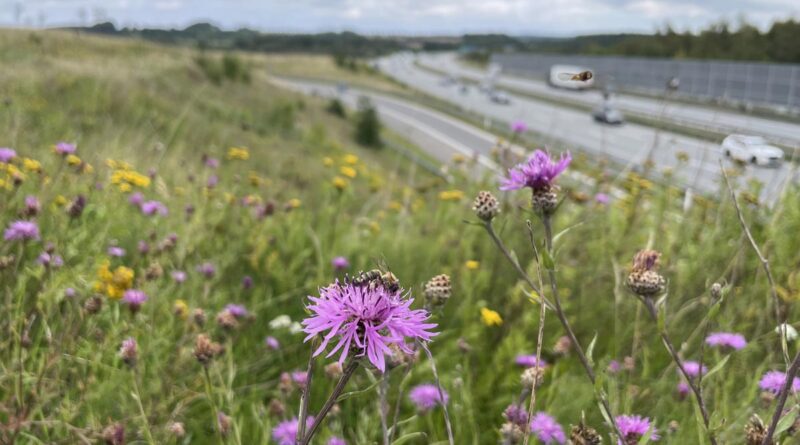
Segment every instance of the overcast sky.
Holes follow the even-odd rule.
[[[500,32],[512,34],[562,36],[590,33],[634,31],[651,32],[669,22],[677,30],[696,30],[723,18],[735,23],[743,16],[752,23],[766,29],[775,19],[800,18],[800,0],[467,0],[0,0],[0,26],[54,26],[86,24],[109,20],[120,26],[179,28],[201,21],[208,21],[227,29],[246,27],[275,32],[306,32],[350,30],[370,34],[455,34],[467,32]]]

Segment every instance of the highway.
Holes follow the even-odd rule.
[[[790,148],[800,148],[800,122],[791,122],[764,118],[722,109],[682,103],[632,95],[615,94],[613,99],[616,106],[623,112],[647,117],[651,119],[661,118],[676,125],[726,134],[741,133],[763,136],[775,142]],[[543,81],[531,78],[523,78],[501,73],[495,80],[496,86],[551,99],[560,100],[593,107],[601,103],[603,99],[601,92],[597,90],[583,91],[574,91],[552,88]],[[487,72],[462,64],[452,52],[438,54],[420,54],[417,58],[418,63],[425,67],[446,72],[453,76],[479,82],[487,78]]]

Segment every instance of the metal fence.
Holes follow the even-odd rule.
[[[733,103],[775,107],[794,112],[800,111],[800,64],[788,64],[723,61],[698,61],[633,57],[589,56],[513,53],[493,55],[492,62],[501,65],[504,72],[531,77],[546,79],[553,64],[575,65],[593,69],[598,85],[612,84],[621,89],[657,93],[663,91],[668,80],[676,76],[680,81],[679,94],[695,98]]]

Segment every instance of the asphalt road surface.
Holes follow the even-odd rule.
[[[552,135],[552,147],[559,149],[582,150],[598,156],[612,156],[618,161],[634,166],[642,164],[654,142],[655,130],[630,124],[612,128],[596,124],[586,113],[515,99],[508,105],[494,104],[475,90],[462,94],[454,88],[444,88],[439,85],[439,78],[406,63],[395,66],[392,58],[382,69],[391,70],[399,78],[430,94],[473,109],[493,118],[506,121],[522,119],[537,133]],[[488,168],[497,169],[489,159],[490,152],[497,140],[497,136],[445,114],[408,101],[351,87],[344,89],[328,84],[298,80],[274,79],[279,86],[307,94],[328,97],[337,97],[350,107],[355,107],[360,96],[368,96],[385,124],[443,162],[449,161],[457,153],[467,156],[477,156],[481,164]],[[719,190],[719,148],[713,144],[667,133],[661,133],[652,159],[661,167],[678,167],[676,153],[682,150],[693,154],[688,162],[676,170],[676,175],[686,187],[701,193],[716,194]],[[746,178],[757,178],[765,184],[764,197],[777,196],[787,174],[786,167],[775,169],[748,167]]]
[[[660,118],[678,125],[717,132],[725,134],[740,133],[763,136],[775,142],[791,148],[800,148],[800,122],[790,122],[759,117],[733,111],[675,102],[664,102],[658,99],[615,93],[613,101],[618,108],[625,113],[642,115],[652,119]],[[568,101],[594,107],[601,103],[603,98],[599,90],[575,91],[553,88],[540,80],[501,74],[496,78],[495,85],[552,99]],[[479,82],[487,78],[488,72],[461,64],[454,53],[422,54],[417,57],[417,62],[423,66],[446,72],[455,77],[464,78]]]
[[[377,61],[378,68],[395,79],[425,93],[457,105],[466,110],[506,123],[521,120],[549,146],[559,150],[582,151],[596,158],[606,157],[622,165],[639,169],[648,158],[654,162],[658,170],[673,169],[675,178],[679,185],[707,195],[713,195],[719,192],[720,179],[719,160],[724,158],[718,144],[678,134],[630,123],[619,126],[609,126],[595,122],[589,113],[569,107],[512,95],[510,104],[496,104],[476,88],[468,88],[466,92],[454,85],[444,86],[440,76],[416,66],[414,56],[407,54],[397,54]],[[743,180],[755,179],[764,184],[762,199],[772,201],[777,197],[789,175],[788,162],[777,168],[746,166]],[[689,161],[679,162],[679,156],[686,156]],[[482,147],[472,146],[477,151]]]

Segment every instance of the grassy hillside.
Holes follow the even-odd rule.
[[[238,55],[236,75],[215,80],[203,63],[226,70],[221,54],[208,53],[200,64],[197,52],[137,42],[51,32],[0,31],[0,70],[0,146],[14,147],[18,156],[0,170],[0,226],[5,230],[20,218],[37,222],[40,239],[0,243],[0,439],[18,443],[114,443],[114,426],[123,428],[127,443],[276,444],[272,429],[298,412],[302,379],[290,373],[305,370],[311,350],[295,324],[307,316],[307,298],[335,279],[385,263],[422,306],[424,282],[442,272],[452,277],[452,298],[432,316],[439,334],[430,345],[445,390],[456,444],[497,444],[504,408],[520,398],[520,373],[515,356],[535,353],[539,312],[526,287],[480,226],[470,207],[478,190],[494,189],[503,206],[493,226],[531,277],[537,270],[525,220],[531,220],[537,249],[542,252],[543,229],[524,192],[499,192],[494,178],[483,183],[467,181],[468,161],[453,162],[454,183],[448,185],[388,151],[368,150],[352,144],[353,123],[324,111],[327,103],[277,90],[265,80],[274,58]],[[559,236],[553,261],[564,310],[585,350],[592,341],[592,357],[613,411],[651,417],[666,444],[698,443],[699,428],[691,398],[675,395],[678,375],[642,305],[624,287],[631,257],[644,246],[658,249],[669,290],[665,324],[685,361],[701,359],[717,372],[702,381],[712,420],[722,443],[742,443],[744,425],[753,412],[769,418],[776,403],[760,399],[758,381],[766,370],[784,370],[768,284],[741,230],[730,201],[723,193],[719,203],[701,198],[685,213],[678,193],[635,176],[608,177],[596,162],[582,160],[595,185],[561,180],[563,200],[553,224]],[[550,363],[537,394],[536,410],[548,412],[567,429],[582,417],[604,434],[608,432],[574,351],[553,347],[564,334],[553,312],[547,311],[542,356]],[[742,199],[754,236],[770,260],[780,296],[780,317],[797,320],[800,207],[797,190],[789,190],[783,202],[772,210]],[[365,366],[354,375],[337,410],[326,419],[315,445],[337,435],[351,444],[382,443],[378,398],[381,375]],[[419,353],[406,376],[401,366],[387,373],[388,407],[399,406],[397,443],[448,443],[441,408],[420,413],[406,395],[411,386],[434,381],[430,362]],[[701,347],[705,330],[741,332],[750,344],[733,353]],[[323,369],[333,360],[321,357],[316,362],[309,409],[316,414],[336,382]],[[203,333],[225,349],[205,367],[196,358],[196,340]],[[725,283],[726,298],[707,328],[711,283]],[[142,290],[149,298],[136,311],[118,298],[128,288]],[[75,142],[78,150],[72,157],[53,152],[57,141]],[[606,204],[594,194],[620,189],[622,197]],[[128,337],[137,340],[137,359],[120,349]],[[605,372],[613,360],[631,365],[619,372]],[[335,269],[331,260],[343,255],[350,266]],[[287,70],[305,60],[280,57]],[[342,74],[334,65],[324,67],[332,75]],[[186,434],[175,435],[178,421]]]

